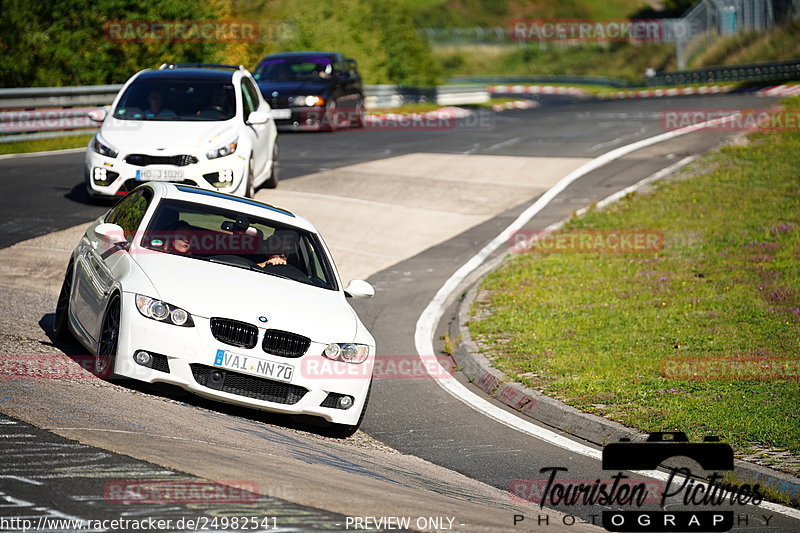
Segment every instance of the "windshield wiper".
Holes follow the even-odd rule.
[[[212,257],[206,260],[216,264],[220,264],[228,266],[231,266],[244,269],[252,269],[253,267],[249,265],[246,265],[232,261]]]
[[[271,270],[266,270],[256,265],[249,267],[251,271],[255,271],[266,274],[294,281],[298,281],[297,279],[275,272]]]

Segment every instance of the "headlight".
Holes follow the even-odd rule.
[[[177,307],[159,300],[148,297],[143,295],[137,294],[135,300],[137,308],[142,315],[148,318],[158,321],[185,327],[193,327],[194,325],[191,315],[183,309]]]
[[[118,151],[105,143],[101,138],[98,133],[93,139],[92,143],[92,147],[95,152],[102,155],[112,158],[116,158],[118,154]]]
[[[369,354],[369,346],[361,344],[347,343],[331,343],[324,350],[323,355],[332,360],[356,364],[363,363],[367,358]]]
[[[214,159],[222,157],[233,154],[236,150],[238,145],[238,137],[235,138],[221,146],[211,151],[207,152],[206,157],[209,159]]]
[[[300,95],[289,97],[288,101],[290,106],[300,107],[304,107],[325,106],[325,100],[323,97],[316,95]]]

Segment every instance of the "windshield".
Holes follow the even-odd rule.
[[[155,251],[223,264],[235,268],[250,270],[332,290],[337,288],[332,268],[317,236],[302,229],[215,207],[174,200],[165,200],[158,207],[142,239],[142,247]]]
[[[333,70],[333,58],[322,56],[299,56],[299,57],[265,58],[258,66],[254,74],[255,80],[284,81],[326,80],[332,78]]]
[[[135,80],[126,90],[115,109],[114,117],[119,119],[136,120],[199,121],[217,121],[228,120],[234,117],[236,112],[236,101],[233,85],[217,80],[151,79]]]

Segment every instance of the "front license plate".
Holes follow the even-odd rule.
[[[245,355],[239,354],[226,350],[218,349],[214,361],[214,366],[229,370],[245,373],[278,381],[286,382],[290,382],[292,378],[294,370],[294,366],[286,364],[273,362]]]
[[[136,170],[136,180],[141,181],[180,181],[184,179],[184,170],[174,170],[170,169],[166,170],[150,169]]]
[[[272,117],[277,120],[290,119],[291,117],[291,109],[277,109],[273,108],[271,111]]]

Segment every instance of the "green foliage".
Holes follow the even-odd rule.
[[[59,86],[119,83],[126,81],[134,72],[166,62],[216,60],[224,45],[219,43],[175,42],[122,42],[109,39],[104,30],[104,25],[110,21],[127,20],[169,21],[178,20],[213,20],[228,16],[227,4],[220,0],[198,3],[191,0],[162,0],[155,2],[144,0],[101,0],[91,2],[87,0],[64,0],[57,2],[42,0],[0,0],[0,27],[4,28],[0,41],[0,84],[4,87],[27,86]]]
[[[405,4],[415,6],[415,20],[418,27],[430,27],[434,28],[488,26],[508,27],[513,19],[538,19],[542,20],[565,19],[603,19],[626,18],[635,12],[644,8],[645,4],[642,0],[606,0],[602,2],[587,0],[440,0],[439,2],[414,0],[405,0]]]
[[[213,0],[199,3],[193,0],[98,0],[66,0],[54,3],[43,0],[0,0],[0,26],[4,30],[0,38],[0,85],[5,87],[86,85],[124,82],[136,71],[166,62],[225,62],[253,67],[261,57],[270,53],[291,50],[323,50],[338,51],[357,60],[366,83],[392,83],[408,85],[432,85],[438,81],[439,67],[432,57],[427,42],[418,35],[409,5],[388,0],[305,0],[300,4],[293,0]],[[162,40],[141,42],[122,42],[106,35],[109,21],[180,21],[241,20],[254,22],[260,27],[257,42],[238,41],[220,42],[171,42]]]
[[[304,0],[301,10],[294,0],[276,0],[262,3],[255,7],[244,2],[235,2],[233,8],[239,17],[257,19],[268,32],[280,35],[279,39],[261,42],[239,50],[234,60],[253,67],[264,55],[281,51],[301,51],[305,50],[336,51],[357,60],[365,83],[388,83],[427,86],[435,84],[438,80],[439,67],[433,60],[427,43],[418,33],[413,21],[411,10],[406,4],[385,0]]]

